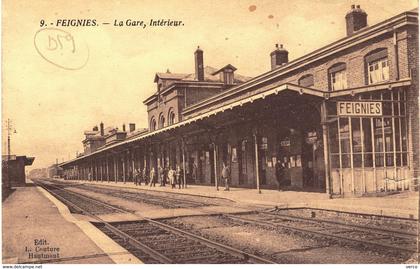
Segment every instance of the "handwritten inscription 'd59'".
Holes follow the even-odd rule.
[[[73,35],[63,30],[54,28],[45,28],[37,31],[34,37],[34,44],[35,48],[41,57],[48,62],[58,67],[69,70],[75,70],[83,68],[86,64],[89,58],[89,51],[87,45],[81,42],[77,42]]]

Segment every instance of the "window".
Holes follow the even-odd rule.
[[[223,81],[226,83],[224,84],[232,85],[234,83],[234,79],[233,72],[228,71],[224,71],[226,72],[223,72]]]
[[[373,165],[373,161],[372,142],[372,134],[371,129],[372,131],[371,123],[372,119],[370,118],[362,118],[362,122],[363,140],[364,161],[364,166],[367,167],[372,167]]]
[[[163,114],[161,113],[159,117],[159,128],[163,128],[165,125],[165,119]]]
[[[350,145],[351,147],[350,140],[350,135],[349,122],[348,118],[340,118],[339,123],[340,143],[341,147],[342,167],[345,168],[349,168],[350,166]]]
[[[332,91],[346,89],[347,87],[347,83],[346,64],[344,63],[340,63],[333,65],[329,70],[329,76],[330,88]]]
[[[171,125],[175,123],[176,116],[172,108],[169,110],[168,117],[168,125]]]
[[[150,122],[150,130],[152,131],[156,130],[156,120],[154,118],[153,116]]]
[[[387,49],[385,48],[380,48],[368,53],[365,57],[365,71],[367,76],[366,79],[367,84],[374,84],[379,82],[388,81],[389,79],[389,65]]]
[[[369,84],[372,84],[380,82],[389,80],[389,67],[388,60],[389,59],[386,58],[368,63],[368,74]]]
[[[314,84],[314,80],[313,75],[309,74],[307,75],[305,75],[301,77],[298,81],[298,85],[304,87],[312,87]]]
[[[408,165],[407,133],[405,105],[405,94],[403,89],[399,90],[365,93],[364,99],[381,101],[383,105],[383,116],[375,117],[359,117],[337,116],[336,111],[327,111],[329,119],[329,140],[331,163],[331,168],[386,167],[400,167]],[[385,104],[388,104],[389,111],[385,113]]]
[[[351,118],[352,137],[353,157],[353,166],[356,167],[362,167],[362,144],[361,129],[360,124],[361,126],[361,122],[360,118]]]

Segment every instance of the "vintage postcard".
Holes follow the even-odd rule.
[[[405,268],[417,268],[419,260],[419,184],[420,174],[419,113],[419,17],[417,0],[361,0],[357,2],[333,0],[235,0],[231,1],[95,0],[3,0],[2,5],[2,260],[3,268],[40,268],[60,264],[247,264],[309,265],[314,264],[393,264]]]

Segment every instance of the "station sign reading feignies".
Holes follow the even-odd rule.
[[[338,116],[382,116],[382,102],[370,101],[338,101],[337,104],[337,112]]]

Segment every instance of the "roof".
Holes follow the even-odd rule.
[[[217,69],[213,67],[209,66],[205,66],[204,69],[204,81],[209,82],[221,82],[220,77],[216,74],[220,71],[229,66],[235,69],[236,71],[236,68],[229,64],[224,67],[220,69]],[[244,76],[239,74],[235,74],[234,78],[236,83],[242,83],[251,79],[251,77]],[[185,80],[192,81],[190,80],[198,81],[195,76],[195,73],[193,73],[191,74],[181,80]]]
[[[391,30],[407,25],[411,25],[418,26],[417,10],[403,13],[377,24],[363,29],[352,35],[339,40],[299,58],[294,60],[283,66],[262,74],[242,84],[233,87],[219,94],[209,98],[190,107],[188,110],[196,109],[198,114],[172,125],[153,131],[145,133],[128,141],[126,140],[84,156],[67,162],[65,164],[78,160],[83,159],[110,149],[154,136],[170,130],[184,126],[206,118],[211,117],[217,114],[254,101],[258,99],[263,99],[270,95],[276,95],[284,91],[290,91],[299,93],[301,95],[309,95],[320,99],[339,98],[343,96],[352,95],[362,92],[374,91],[406,86],[411,85],[411,78],[403,78],[398,81],[388,82],[331,92],[324,90],[303,87],[289,83],[285,83],[281,85],[272,87],[253,94],[245,90],[268,82],[273,79],[288,73],[325,57],[357,45],[368,40],[387,33]],[[220,105],[214,106],[210,109],[198,109],[216,102]],[[230,98],[239,94],[240,98]]]
[[[237,68],[230,64],[227,65],[221,68],[213,73],[211,74],[214,75],[215,75],[227,69],[229,70],[236,71],[237,69]]]
[[[195,73],[186,74],[182,73],[173,73],[168,72],[164,73],[156,73],[155,75],[154,82],[158,82],[158,79],[175,80],[198,81],[196,77],[195,78]],[[226,68],[230,68],[234,70],[238,70],[235,67],[230,64],[229,64],[219,69],[217,69],[213,67],[209,66],[205,66],[204,69],[204,81],[211,82],[220,82],[220,78],[216,74]],[[251,79],[251,77],[243,76],[244,75],[235,74],[236,80],[239,82],[244,82],[250,79]]]
[[[24,162],[25,166],[28,166],[33,164],[35,157],[19,156],[14,155],[10,155],[9,159],[10,161],[14,161],[18,159],[24,159]],[[8,155],[2,155],[2,161],[7,161],[8,159]]]
[[[139,128],[133,131],[134,132],[129,132],[127,135],[127,139],[131,139],[133,137],[137,136],[146,132],[148,132],[148,128]]]
[[[228,66],[230,66],[236,69],[236,68],[229,64],[219,70],[213,67],[209,66],[204,66],[204,81],[198,81],[195,76],[195,73],[187,74],[165,72],[167,73],[156,73],[154,80],[155,84],[159,79],[173,80],[173,83],[168,84],[162,91],[174,86],[178,83],[189,82],[204,83],[202,82],[215,83],[222,83],[219,76],[214,73]],[[244,76],[239,74],[235,74],[234,79],[234,83],[239,84],[247,81],[251,79],[251,77]],[[158,96],[156,91],[155,93],[151,95],[142,102],[145,104],[147,104]]]
[[[97,131],[88,130],[83,133],[86,135],[95,135],[99,133],[99,130]]]
[[[205,66],[204,69],[204,81],[211,82],[220,82],[220,78],[217,76],[213,75],[213,72],[218,70],[210,66]],[[198,81],[198,80],[195,73],[192,73],[187,76],[188,77],[183,78],[183,80],[187,80],[192,81],[190,80]]]
[[[364,42],[368,39],[374,38],[400,27],[407,25],[413,25],[418,26],[418,14],[417,10],[404,12],[372,26],[366,27],[360,30],[354,34],[338,40],[292,61],[275,69],[271,70],[253,78],[241,84],[235,86],[216,95],[210,97],[192,105],[185,109],[184,112],[188,112],[194,110],[199,110],[205,106],[211,105],[238,93],[267,82],[308,65],[314,62]]]
[[[301,95],[311,96],[320,100],[324,100],[332,98],[338,98],[343,96],[352,95],[362,92],[375,91],[411,85],[411,79],[403,79],[398,81],[366,86],[331,92],[328,92],[311,88],[299,86],[289,83],[285,83],[279,86],[273,87],[263,92],[261,92],[251,95],[245,95],[241,100],[232,100],[229,102],[222,103],[221,106],[211,110],[202,111],[197,115],[169,126],[157,130],[144,133],[131,139],[127,139],[96,151],[61,164],[63,165],[92,156],[111,149],[148,138],[152,136],[160,134],[173,129],[188,125],[197,121],[211,117],[223,112],[248,103],[252,103],[257,100],[266,98],[270,96],[279,94],[286,91],[298,93]]]
[[[28,157],[24,156],[25,158],[25,166],[28,166],[33,164],[35,157]]]
[[[158,80],[159,79],[178,80],[182,79],[188,76],[189,76],[189,74],[175,73],[165,72],[167,73],[156,73],[155,75],[154,82],[156,83]]]

